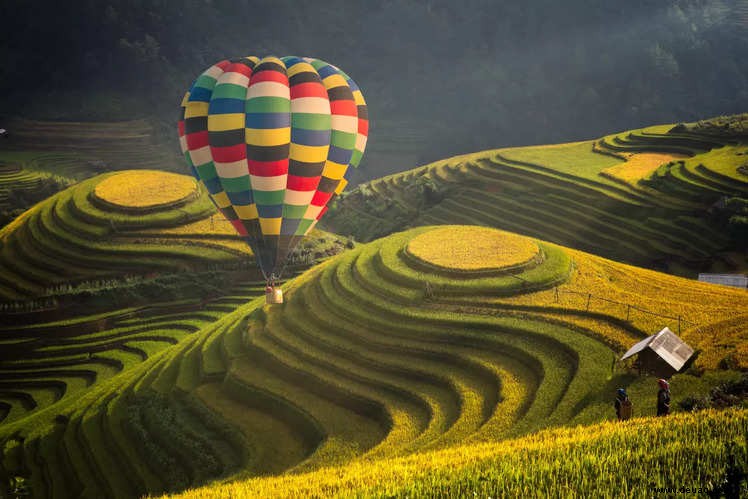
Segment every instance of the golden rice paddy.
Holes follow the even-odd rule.
[[[654,171],[661,165],[679,159],[687,157],[679,154],[657,153],[637,153],[629,156],[627,161],[605,169],[602,171],[608,175],[633,184],[646,177]]]
[[[109,204],[130,208],[151,208],[173,204],[194,194],[197,190],[197,184],[195,180],[188,176],[153,170],[145,170],[141,171],[128,171],[108,177],[96,186],[94,192],[96,197]]]
[[[451,269],[471,271],[508,268],[524,264],[537,257],[539,249],[536,243],[529,238],[491,228],[474,226],[449,226],[428,231],[412,239],[407,246],[408,253],[420,260],[434,266]]]

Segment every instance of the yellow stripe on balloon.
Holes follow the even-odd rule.
[[[293,65],[287,69],[287,76],[290,78],[295,75],[304,72],[316,72],[312,65],[306,62],[300,62]]]
[[[226,208],[231,206],[231,202],[227,195],[224,191],[220,191],[222,192],[216,193],[211,195],[216,204],[220,208]]]
[[[328,89],[344,86],[348,86],[347,82],[343,76],[339,74],[331,74],[322,80],[327,90]]]
[[[199,117],[203,117],[208,115],[209,106],[209,102],[188,102],[185,107],[185,118]]]
[[[287,144],[291,142],[291,127],[284,127],[286,128],[270,129],[259,129],[245,128],[245,139],[247,144],[261,146],[275,146]]]
[[[243,129],[245,125],[245,113],[232,113],[230,114],[216,114],[208,116],[208,131],[226,131],[230,130]]]
[[[306,163],[319,163],[324,162],[327,158],[329,146],[310,146],[292,143],[291,144],[289,157],[294,160]]]
[[[360,90],[355,90],[357,91],[353,91],[353,96],[354,100],[357,105],[365,105],[366,103]]]
[[[340,180],[340,182],[335,190],[335,193],[339,195],[345,188],[348,182],[346,182],[348,181],[344,178]]]
[[[325,165],[322,174],[322,176],[326,177],[333,180],[342,179],[348,167],[348,164],[342,164],[333,162],[328,160]]]
[[[181,107],[185,107],[189,99],[190,93],[191,92],[187,91],[184,96],[181,103]]]
[[[280,233],[282,218],[259,218],[261,229],[263,235],[279,235]]]
[[[233,207],[240,219],[245,220],[253,220],[258,218],[258,213],[257,208],[255,203],[248,205],[234,205]]]

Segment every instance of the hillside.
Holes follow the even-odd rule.
[[[259,280],[249,247],[235,232],[230,224],[217,214],[214,206],[192,177],[153,170],[127,170],[103,174],[81,181],[33,206],[0,231],[0,302],[47,298],[72,292],[78,289],[91,290],[115,287],[125,281],[145,280],[187,271],[243,270]],[[342,249],[342,242],[317,230],[308,243],[292,255],[292,264],[307,264]]]
[[[748,143],[741,124],[734,134],[721,124],[712,128],[659,126],[621,133],[592,141],[565,144],[493,150],[459,156],[372,181],[341,195],[324,220],[325,227],[336,233],[353,235],[357,240],[368,241],[404,228],[430,224],[470,223],[497,227],[598,254],[607,258],[690,277],[705,271],[745,271],[748,267],[745,253],[747,220],[740,207],[735,211],[723,200],[733,198],[742,206],[748,196],[748,173],[745,167]],[[742,116],[724,122],[740,124]]]
[[[418,453],[403,458],[359,461],[343,466],[324,468],[314,472],[276,477],[258,478],[196,489],[177,496],[184,499],[222,497],[244,498],[257,497],[306,497],[319,494],[331,497],[555,497],[561,494],[566,497],[651,497],[681,494],[708,494],[729,475],[730,454],[725,443],[739,445],[747,424],[748,410],[693,415],[683,414],[667,419],[638,419],[628,423],[607,423],[569,429],[545,431],[524,438],[494,443],[461,445],[446,450]],[[685,445],[682,439],[683,433],[694,436]],[[584,470],[584,478],[580,479],[580,470]],[[668,470],[653,474],[652,470]]]
[[[174,346],[153,353],[117,375],[105,374],[77,397],[65,397],[0,425],[4,457],[0,471],[7,476],[25,476],[35,495],[130,496],[186,489],[209,481],[291,471],[298,473],[351,463],[379,463],[368,472],[396,478],[401,471],[416,479],[397,490],[435,491],[475,486],[475,474],[461,465],[466,459],[510,467],[518,457],[498,451],[497,440],[524,436],[549,427],[599,423],[612,417],[611,392],[624,385],[636,402],[638,417],[654,413],[654,379],[637,377],[612,360],[631,344],[664,324],[675,330],[680,316],[683,336],[700,350],[692,371],[673,378],[674,407],[689,397],[706,397],[711,388],[737,379],[739,372],[713,369],[716,365],[748,366],[743,310],[748,310],[748,293],[637,269],[542,241],[488,229],[422,227],[365,244],[319,264],[285,285],[286,301],[282,306],[263,306],[262,297],[243,305],[229,305],[216,321],[195,317]],[[712,417],[724,431],[713,448],[693,440],[697,453],[665,454],[700,459],[710,477],[724,474],[724,443],[735,440],[738,459],[746,459],[746,447],[735,438],[745,427],[744,412],[691,416],[664,422],[668,435],[694,427],[708,428]],[[7,379],[3,399],[10,415],[24,411],[22,392],[34,397],[76,376],[48,363],[48,352],[28,356],[29,381]],[[622,289],[621,299],[641,312],[651,306],[660,318],[639,320],[602,307],[549,303],[549,297],[583,290],[592,290],[597,298]],[[627,437],[602,426],[572,431],[593,449]],[[406,470],[423,458],[442,470],[425,482]],[[5,330],[3,342],[24,344],[23,327]],[[378,477],[369,483],[376,494],[396,490]],[[486,259],[497,246],[515,248],[492,260]],[[154,327],[170,328],[175,318],[154,319]],[[497,475],[489,474],[483,490],[493,490]],[[279,485],[253,481],[258,490]],[[342,476],[359,476],[356,464]],[[563,442],[567,429],[551,436]],[[445,237],[451,230],[462,231],[461,237]],[[519,440],[507,446],[524,446],[530,440]],[[97,352],[89,361],[102,363]],[[679,460],[684,470],[693,462]],[[486,242],[471,248],[470,240]],[[34,378],[49,378],[45,386]]]

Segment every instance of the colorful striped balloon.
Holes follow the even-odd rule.
[[[330,201],[346,187],[349,166],[357,167],[364,151],[368,132],[367,107],[360,89],[346,74],[336,67],[317,59],[289,56],[260,58],[252,56],[222,61],[210,67],[197,78],[183,99],[179,124],[180,146],[192,173],[206,188],[216,206],[251,247],[266,279],[278,278],[289,254],[304,235],[308,234],[325,212]]]

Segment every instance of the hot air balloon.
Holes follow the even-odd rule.
[[[214,204],[250,246],[263,275],[271,288],[282,273],[290,252],[324,214],[330,201],[346,187],[349,167],[357,167],[364,151],[368,130],[367,108],[362,93],[352,79],[337,67],[317,59],[293,56],[260,58],[251,56],[217,62],[198,77],[183,98],[179,123],[180,146],[191,172],[206,188]]]

